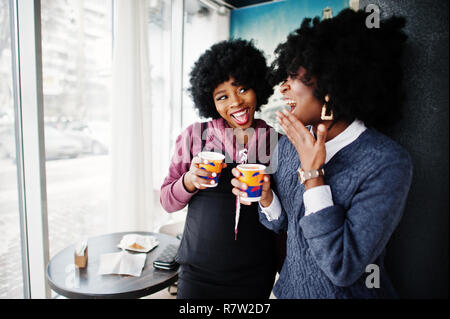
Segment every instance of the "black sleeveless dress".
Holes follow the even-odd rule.
[[[185,226],[180,246],[176,260],[180,265],[177,298],[182,299],[217,298],[269,298],[274,282],[277,263],[275,233],[264,227],[259,221],[258,203],[254,203],[250,206],[241,205],[237,239],[234,232],[236,204],[236,197],[232,192],[231,180],[233,177],[231,171],[237,164],[229,164],[222,171],[217,187],[198,191],[192,198],[189,203]]]

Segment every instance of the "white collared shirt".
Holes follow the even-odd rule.
[[[354,120],[345,130],[335,137],[325,143],[326,155],[325,163],[329,162],[333,156],[346,146],[356,140],[366,129],[366,127],[362,121],[358,120]],[[319,211],[327,207],[334,205],[332,197],[331,189],[329,185],[323,185],[315,187],[309,189],[304,192],[303,197],[305,208],[305,216]],[[273,199],[270,205],[264,208],[260,205],[261,210],[266,216],[269,222],[270,221],[278,219],[281,213],[281,203],[276,195],[273,191]]]

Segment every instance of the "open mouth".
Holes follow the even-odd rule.
[[[296,102],[293,100],[288,99],[284,100],[286,105],[290,107],[290,112],[293,113],[295,109],[296,105]]]
[[[235,122],[239,125],[245,125],[249,120],[249,113],[247,108],[243,109],[241,109],[235,112],[231,113],[231,116]]]

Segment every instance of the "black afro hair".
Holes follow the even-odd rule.
[[[252,41],[248,41],[241,39],[235,39],[220,42],[215,44],[201,55],[192,68],[190,75],[190,86],[189,91],[200,116],[206,118],[221,118],[215,107],[212,93],[217,86],[222,83],[229,80],[230,75],[241,85],[251,88],[256,92],[257,102],[256,112],[263,105],[267,103],[268,99],[273,93],[273,87],[269,84],[268,79],[269,69],[266,63],[266,59],[261,51],[256,49]]]
[[[395,123],[401,117],[401,106],[404,96],[402,85],[402,70],[401,59],[404,43],[407,37],[402,30],[405,24],[405,18],[394,16],[384,20],[380,20],[380,28],[367,28],[366,20],[370,14],[362,10],[356,11],[349,9],[344,9],[336,17],[320,21],[318,17],[313,19],[307,18],[303,20],[300,27],[287,37],[287,41],[279,45],[275,51],[275,59],[271,66],[270,84],[275,85],[285,80],[289,76],[296,75],[300,66],[306,68],[306,74],[301,80],[307,85],[313,85],[312,77],[315,81],[314,95],[320,101],[324,101],[324,97],[328,94],[330,98],[327,109],[333,111],[335,121],[342,120],[350,123],[356,118],[360,119],[368,126],[379,128],[384,128]]]

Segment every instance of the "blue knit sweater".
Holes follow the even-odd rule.
[[[272,187],[281,202],[282,212],[279,219],[269,222],[264,214],[260,212],[260,220],[267,228],[277,231],[287,230],[287,254],[278,280],[274,288],[274,293],[277,298],[390,298],[398,297],[384,268],[385,247],[401,218],[412,178],[412,162],[406,150],[392,140],[373,129],[367,129],[353,142],[342,149],[324,166],[325,174],[325,182],[331,189],[334,205],[306,216],[303,201],[304,186],[298,181],[296,171],[300,164],[297,151],[285,136],[280,139],[278,146],[278,168],[273,177]],[[379,266],[379,288],[367,288],[366,279],[376,274],[365,270],[370,263]],[[371,277],[368,281],[374,283]]]

